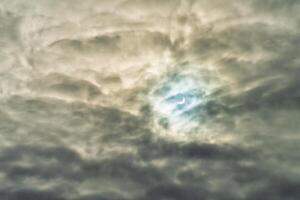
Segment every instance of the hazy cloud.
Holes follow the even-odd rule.
[[[88,0],[83,3],[78,0],[41,0],[37,1],[13,0],[1,0],[0,8],[0,199],[9,200],[194,200],[202,199],[209,200],[298,200],[300,183],[299,142],[300,119],[299,104],[300,100],[299,19],[300,3],[294,0],[253,0],[249,1],[197,0],[182,1],[178,0]],[[174,85],[171,80],[180,81],[180,77],[187,77],[185,84]],[[195,91],[201,91],[201,95],[195,95]],[[175,108],[181,112],[172,112]],[[157,88],[162,88],[156,95]]]

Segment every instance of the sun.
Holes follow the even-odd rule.
[[[205,101],[205,91],[201,86],[201,82],[194,75],[190,74],[181,74],[177,73],[171,75],[164,79],[156,85],[153,89],[150,94],[150,103],[156,119],[158,125],[167,130],[176,131],[188,131],[192,129],[197,123],[197,112],[199,108]]]

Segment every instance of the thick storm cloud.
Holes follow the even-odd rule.
[[[1,0],[0,8],[0,199],[7,200],[253,200],[300,200],[300,194],[300,89],[300,14],[300,2],[295,0],[252,0],[246,1],[222,0],[87,0]]]

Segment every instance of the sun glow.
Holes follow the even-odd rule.
[[[166,129],[174,131],[181,131],[188,130],[194,127],[198,123],[195,119],[195,114],[198,108],[204,101],[205,92],[201,88],[201,84],[194,76],[190,75],[181,75],[176,74],[167,78],[157,85],[152,91],[150,99],[154,113],[156,114],[157,120],[159,125]]]

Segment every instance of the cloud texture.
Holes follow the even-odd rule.
[[[247,1],[221,0],[85,0],[1,0],[0,6],[0,199],[7,200],[201,200],[300,200],[300,134],[300,61],[299,57],[300,31],[300,2],[295,0],[251,0]],[[162,116],[156,101],[166,99],[173,104],[179,96],[172,97],[168,96],[174,89],[167,84],[175,75],[193,77],[192,86],[174,86],[180,93],[200,90],[204,95],[192,93],[196,104],[180,113],[180,119],[185,125],[172,129],[172,115]],[[160,93],[155,97],[156,88],[160,88]]]

